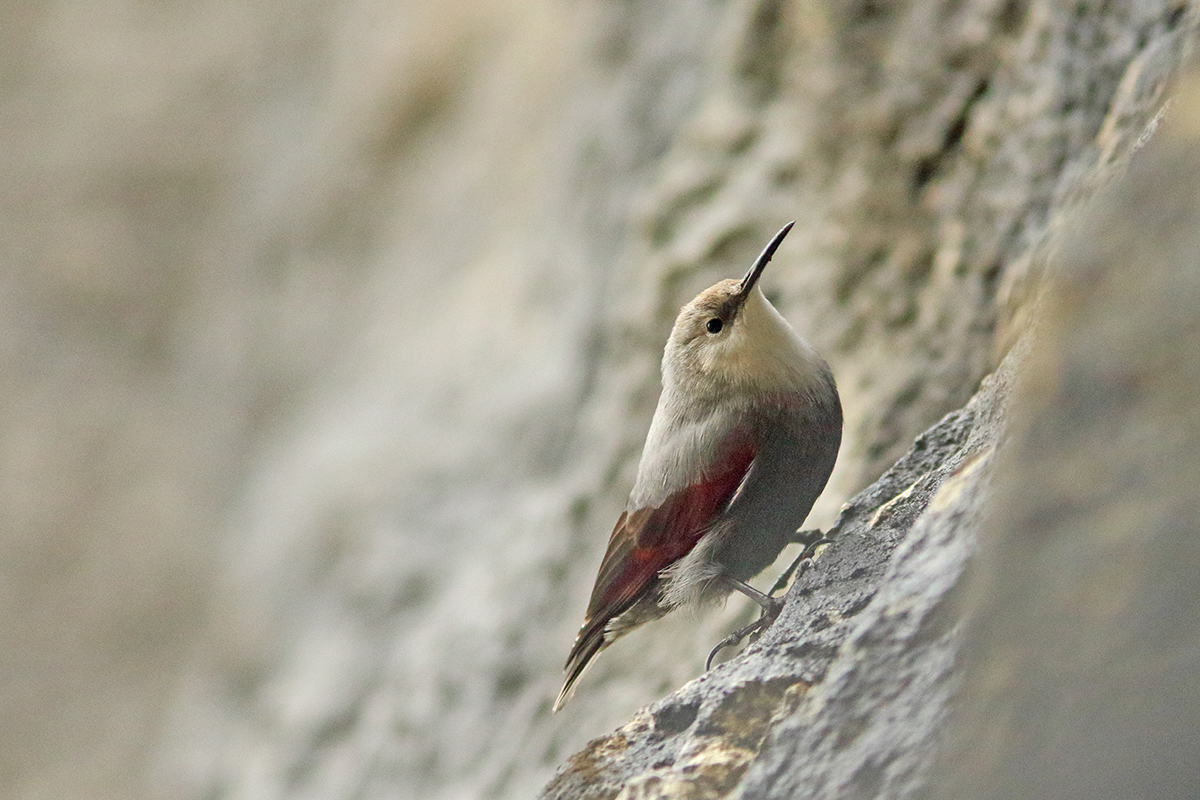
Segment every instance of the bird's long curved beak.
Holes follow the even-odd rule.
[[[753,289],[766,266],[769,262],[782,241],[794,224],[794,220],[785,225],[772,239],[764,249],[741,281],[735,296],[741,300],[745,299]]]

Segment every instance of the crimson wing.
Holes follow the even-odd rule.
[[[756,447],[744,446],[721,459],[722,469],[669,496],[660,505],[623,512],[612,534],[598,573],[583,624],[566,664],[567,677],[555,706],[556,710],[570,695],[574,684],[593,657],[616,637],[605,637],[608,624],[656,590],[663,570],[687,554],[708,530],[714,517],[727,506],[748,472],[756,453]]]

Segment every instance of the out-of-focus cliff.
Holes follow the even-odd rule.
[[[1193,623],[1200,604],[1196,541],[1200,360],[1200,72],[1194,71],[1176,87],[1164,121],[1153,123],[1128,169],[1063,218],[1045,266],[1043,290],[1028,329],[972,400],[918,437],[902,459],[843,508],[826,549],[792,587],[779,620],[749,650],[635,714],[625,726],[596,739],[567,760],[540,796],[547,800],[718,798],[1190,798],[1198,795],[1200,637]]]
[[[939,463],[909,457],[850,510],[894,519],[862,580],[881,579],[901,536],[965,463],[974,482],[992,474],[988,437],[1003,431],[1005,380],[979,385],[1030,327],[1059,233],[1147,136],[1188,46],[1195,10],[1185,2],[700,2],[305,2],[27,4],[1,9],[0,222],[0,581],[7,611],[0,620],[0,792],[13,797],[531,797],[569,756],[700,673],[709,646],[751,611],[738,601],[701,619],[665,619],[607,650],[562,714],[547,714],[608,533],[627,492],[656,395],[658,357],[675,310],[699,288],[740,271],[782,221],[798,220],[764,282],[777,306],[832,362],[847,411],[847,434],[837,471],[811,522],[830,526],[840,505],[889,470],[922,432],[951,412]],[[778,745],[726,788],[781,785],[799,720]],[[929,484],[892,504],[905,468]],[[856,558],[851,536],[821,559]],[[795,690],[777,708],[800,707]]]

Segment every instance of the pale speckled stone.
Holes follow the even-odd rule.
[[[597,800],[610,797],[609,787],[633,784],[642,798],[795,796],[836,797],[870,773],[880,792],[903,791],[927,771],[951,684],[949,668],[958,640],[956,624],[945,620],[944,596],[955,584],[974,546],[991,463],[1004,418],[1004,404],[1018,359],[1014,355],[971,403],[919,437],[913,449],[878,482],[848,504],[816,562],[789,590],[788,602],[778,621],[750,649],[648,708],[652,718],[684,721],[663,732],[647,726],[632,738],[625,728],[613,735],[622,745],[604,761],[588,760],[583,779],[578,761],[570,760],[542,793],[544,800]],[[693,763],[687,756],[696,750],[722,753],[716,768]],[[868,765],[883,758],[891,765],[877,775]]]
[[[1117,797],[1189,798],[1200,795],[1200,687],[1199,581],[1200,436],[1200,153],[1200,72],[1193,72],[1174,97],[1159,131],[1133,159],[1127,175],[1104,191],[1094,206],[1070,228],[1042,306],[1040,332],[1017,393],[1011,438],[999,461],[997,502],[967,596],[973,619],[964,648],[961,694],[932,797],[1018,800]]]
[[[1056,226],[1144,140],[1176,68],[1195,3],[972,0],[852,3],[770,0],[665,3],[352,0],[59,3],[31,0],[1,10],[0,237],[9,268],[0,273],[0,574],[7,612],[0,621],[6,724],[0,730],[0,793],[6,797],[339,798],[532,797],[568,755],[684,684],[691,697],[739,668],[731,662],[696,680],[710,645],[751,611],[737,601],[700,619],[670,617],[608,650],[563,714],[546,713],[607,534],[622,504],[654,401],[661,344],[678,304],[715,279],[737,274],[784,220],[798,222],[764,284],[784,312],[833,362],[849,420],[839,469],[811,524],[828,527],[846,497],[872,511],[912,486],[858,541],[866,574],[836,574],[847,594],[813,618],[806,645],[745,685],[774,680],[733,751],[758,753],[737,780],[750,787],[789,743],[762,733],[788,707],[814,722],[854,698],[816,685],[850,627],[864,624],[886,551],[920,513],[936,464],[877,480],[930,424],[962,407],[1028,325]],[[662,734],[657,760],[686,758],[674,743],[692,708],[684,702],[648,719]],[[831,547],[804,585],[823,586],[852,555]],[[690,727],[719,716],[698,704]]]
[[[967,406],[930,430],[895,468],[848,505],[832,532],[835,540],[796,585],[778,622],[748,651],[649,708],[652,714],[678,715],[683,708],[698,723],[671,736],[631,741],[607,766],[605,781],[663,788],[644,797],[832,798],[1196,796],[1195,735],[1200,703],[1195,683],[1195,530],[1197,344],[1200,160],[1196,141],[1199,75],[1185,81],[1156,138],[1126,140],[1147,150],[1121,155],[1130,172],[1088,176],[1099,197],[1076,196],[1062,206],[1046,293],[1033,318],[1036,322]],[[792,667],[800,654],[809,658],[806,688],[775,706],[746,772],[734,782],[679,786],[671,764],[646,767],[644,754],[683,751],[700,738],[700,720],[752,683]],[[587,785],[568,782],[569,761],[541,795],[547,800],[594,798]],[[745,733],[734,724],[728,739],[740,742]]]

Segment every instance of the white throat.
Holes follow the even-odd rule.
[[[802,338],[756,287],[747,298],[727,336],[721,340],[708,342],[699,354],[699,368],[706,374],[724,383],[755,392],[790,392],[810,390],[816,383],[821,382],[828,368],[816,351]]]

